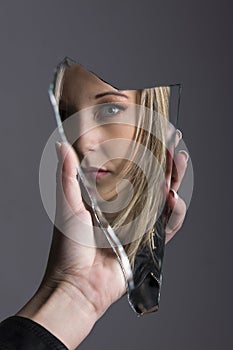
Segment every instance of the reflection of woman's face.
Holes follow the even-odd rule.
[[[85,70],[78,64],[65,69],[64,82],[60,103],[60,110],[65,112],[68,117],[78,111],[77,126],[80,135],[74,145],[80,160],[83,169],[89,181],[96,183],[96,187],[99,195],[105,200],[112,200],[116,194],[116,185],[119,181],[122,170],[126,164],[127,154],[129,150],[129,140],[133,140],[135,135],[136,129],[135,125],[124,124],[124,116],[127,112],[128,104],[134,104],[138,103],[138,92],[133,90],[119,91],[101,80],[91,73]]]

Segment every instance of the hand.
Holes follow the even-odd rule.
[[[98,317],[115,301],[122,296],[125,291],[125,281],[118,262],[115,255],[111,249],[101,249],[95,247],[94,230],[90,213],[85,207],[82,200],[79,184],[76,178],[78,161],[77,157],[72,147],[63,142],[58,150],[59,157],[59,161],[57,181],[57,212],[58,228],[63,230],[61,232],[55,227],[49,262],[45,280],[47,284],[54,283],[60,285],[69,292],[69,287],[75,288],[79,293],[81,292],[93,307]],[[84,235],[87,246],[83,246],[83,241]]]
[[[121,297],[125,292],[126,284],[120,266],[115,255],[111,249],[100,249],[93,246],[94,240],[94,230],[90,213],[86,209],[82,201],[80,189],[77,179],[77,157],[72,147],[63,142],[57,150],[59,158],[57,177],[57,196],[56,223],[60,229],[54,227],[54,233],[46,272],[39,289],[30,302],[16,315],[27,317],[41,324],[62,341],[70,349],[76,348],[84,338],[88,335],[94,324],[111,304]],[[86,239],[92,246],[84,246],[80,241],[80,236]]]
[[[170,209],[171,213],[168,223],[166,227],[166,243],[170,241],[182,226],[186,213],[186,205],[183,199],[178,196],[177,192],[179,188],[185,173],[189,156],[186,151],[180,151],[176,154],[174,154],[174,149],[178,144],[182,136],[181,131],[177,130],[175,145],[170,148],[167,152],[167,158],[166,181],[167,185],[166,187],[166,191],[167,205]]]
[[[57,197],[56,220],[59,230],[55,226],[48,264],[45,275],[39,289],[34,296],[23,309],[18,312],[19,316],[27,317],[41,324],[57,337],[70,349],[75,349],[89,333],[95,323],[110,305],[125,293],[125,281],[119,264],[114,253],[109,249],[100,249],[90,245],[83,245],[80,241],[80,235],[90,243],[94,243],[94,230],[90,213],[83,204],[80,189],[76,177],[77,157],[72,147],[63,143],[58,148],[59,161],[57,181]],[[184,157],[181,153],[174,158],[175,168],[174,164],[168,174],[172,175],[170,188],[178,189],[185,169]],[[169,205],[174,208],[176,220],[171,224],[172,232],[167,234],[169,240],[179,228],[185,215],[185,211],[182,205],[177,207],[177,203],[182,203],[169,192],[168,201]]]

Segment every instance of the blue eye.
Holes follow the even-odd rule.
[[[102,118],[103,117],[110,117],[118,115],[120,112],[125,110],[127,108],[124,106],[119,104],[111,103],[109,104],[107,104],[100,107],[98,114],[100,114]]]

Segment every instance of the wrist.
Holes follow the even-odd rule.
[[[87,299],[83,293],[73,286],[66,283],[61,283],[55,288],[48,293],[48,288],[41,287],[35,295],[22,310],[17,313],[18,316],[29,318],[43,326],[65,344],[70,349],[74,349],[84,340],[91,330],[99,317],[93,305]]]

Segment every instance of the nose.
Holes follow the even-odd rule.
[[[81,116],[77,125],[78,130],[77,131],[77,139],[75,143],[75,146],[78,153],[81,157],[85,156],[88,152],[93,151],[103,142],[105,137],[104,134],[104,130],[103,126],[99,125],[92,116],[86,114]]]
[[[104,141],[104,132],[102,127],[100,126],[94,126],[92,127],[87,129],[82,127],[79,133],[78,139],[76,140],[75,147],[80,157],[83,158],[88,152],[93,151]]]

